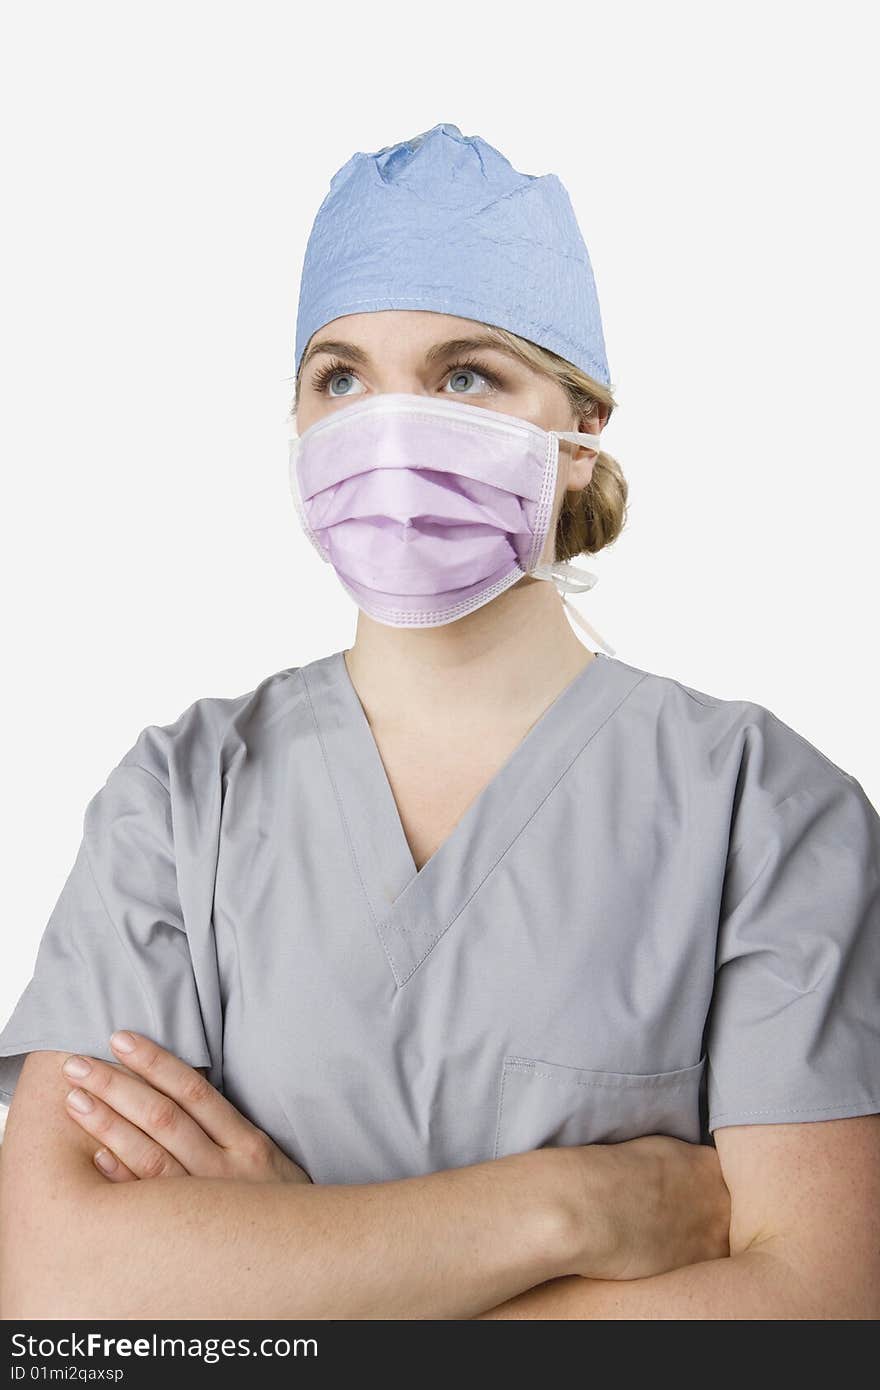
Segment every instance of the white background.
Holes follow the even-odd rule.
[[[877,739],[877,356],[876,81],[871,4],[629,3],[551,7],[235,3],[31,3],[6,7],[0,73],[2,148],[2,336],[4,908],[0,1022],[29,980],[40,935],[78,848],[84,806],[145,724],[171,722],[198,696],[243,694],[269,673],[351,645],[357,612],[299,530],[288,488],[285,418],[291,401],[296,308],[304,243],[331,176],[355,150],[373,151],[448,121],[496,146],[524,173],[556,172],[568,188],[594,264],[618,409],[604,438],[631,483],[630,523],[616,546],[585,563],[602,577],[591,595],[573,598],[624,660],[718,696],[762,702],[856,778],[880,806],[880,746]]]

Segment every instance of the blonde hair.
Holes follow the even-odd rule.
[[[615,542],[626,524],[628,486],[618,461],[605,451],[599,451],[595,459],[590,483],[579,493],[566,492],[563,496],[556,532],[556,555],[558,560],[569,560],[583,553],[594,554]],[[555,353],[500,327],[480,322],[479,326],[490,336],[501,341],[528,366],[553,379],[562,387],[577,418],[576,428],[583,429],[585,422],[607,407],[607,423],[616,405],[611,389]],[[296,375],[294,414],[300,399],[301,370]]]

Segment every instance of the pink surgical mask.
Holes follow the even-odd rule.
[[[527,575],[555,582],[560,592],[591,589],[598,577],[564,562],[541,563],[555,498],[559,439],[567,439],[600,450],[600,434],[543,429],[529,420],[459,402],[402,393],[384,393],[350,404],[316,422],[300,435],[290,431],[290,487],[302,528],[323,560],[332,564],[343,587],[366,614],[390,626],[434,626],[452,622],[488,602]],[[615,653],[563,597],[570,616],[611,655]]]

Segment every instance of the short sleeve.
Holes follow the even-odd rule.
[[[133,1028],[168,1048],[194,1067],[211,1065],[177,884],[171,806],[168,788],[154,772],[134,761],[139,748],[149,746],[143,735],[85,807],[81,845],[39,942],[33,975],[0,1034],[0,1103],[9,1105],[26,1053],[36,1050],[75,1051],[117,1062],[109,1046],[110,1035],[118,1028]]]
[[[820,775],[740,821],[735,844],[728,857],[721,905],[715,983],[707,1034],[709,1129],[742,1123],[780,1123],[842,1118],[880,1111],[880,818],[858,781],[817,755],[809,770]],[[812,746],[791,742],[795,764]]]

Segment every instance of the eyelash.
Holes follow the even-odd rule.
[[[355,369],[350,364],[332,357],[327,364],[316,372],[312,380],[313,388],[320,392],[325,389],[333,375],[339,372],[351,373],[356,375]],[[453,363],[447,368],[446,377],[451,376],[455,371],[468,370],[473,371],[482,376],[496,389],[501,385],[500,379],[491,371],[474,359],[464,359]]]

